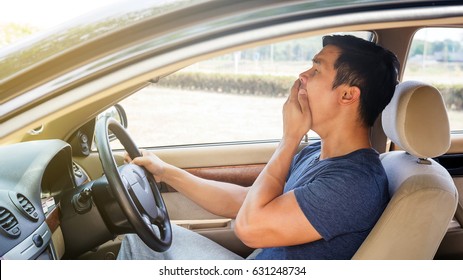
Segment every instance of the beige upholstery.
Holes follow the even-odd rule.
[[[390,103],[385,109],[382,114],[382,120],[384,131],[391,141],[403,148],[407,152],[420,158],[432,158],[444,154],[450,148],[450,142],[449,123],[443,99],[441,95],[437,89],[423,83],[412,81],[408,81],[398,85],[394,96]]]
[[[458,196],[453,180],[447,171],[435,161],[429,158],[441,155],[449,149],[450,135],[447,115],[441,95],[434,87],[418,82],[404,82],[398,86],[392,101],[383,112],[382,122],[386,135],[396,144],[406,151],[395,151],[382,154],[381,159],[388,177],[391,200],[384,212],[370,234],[353,257],[355,259],[433,259],[440,243],[455,212]]]

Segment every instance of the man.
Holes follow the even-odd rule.
[[[373,43],[351,36],[325,36],[323,40],[323,49],[313,59],[313,67],[299,75],[283,108],[283,137],[277,149],[264,169],[250,188],[198,178],[180,169],[163,162],[151,153],[143,152],[143,157],[134,159],[133,163],[146,167],[158,181],[164,181],[212,213],[236,219],[235,233],[245,244],[253,248],[265,248],[252,255],[257,259],[350,259],[366,237],[388,203],[387,178],[376,151],[372,149],[369,137],[371,127],[378,116],[391,99],[397,82],[398,62],[394,54]],[[192,235],[181,230],[174,234],[174,245],[165,255],[152,252],[133,236],[128,236],[122,246],[119,258],[219,258],[205,254],[204,245],[189,250],[202,255],[185,256],[185,246],[192,246],[191,242],[182,245],[182,234]],[[320,136],[321,141],[307,147],[295,156],[301,139],[311,129]],[[223,252],[223,258],[236,257]]]

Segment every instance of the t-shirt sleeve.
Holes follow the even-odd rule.
[[[375,180],[371,176],[360,170],[357,170],[343,166],[332,166],[330,170],[322,172],[312,182],[306,182],[294,190],[297,201],[301,209],[310,222],[323,238],[327,241],[337,236],[350,232],[361,232],[369,229],[376,218],[372,219],[372,214],[377,211],[375,201],[377,198],[374,191],[372,193],[369,188],[375,188]]]

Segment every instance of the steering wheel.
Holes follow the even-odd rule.
[[[136,145],[127,132],[116,120],[107,116],[99,118],[96,124],[96,144],[99,154],[100,160],[111,190],[122,210],[140,238],[142,239],[147,246],[156,251],[161,252],[165,251],[170,247],[172,240],[172,231],[170,222],[166,207],[154,177],[147,170],[134,164],[126,164],[118,168],[115,161],[109,142],[109,129],[117,137],[129,155],[132,159],[141,156],[140,152]]]

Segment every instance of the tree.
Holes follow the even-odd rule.
[[[424,46],[425,42],[422,40],[414,40],[410,50],[410,56],[423,55],[424,53]]]

